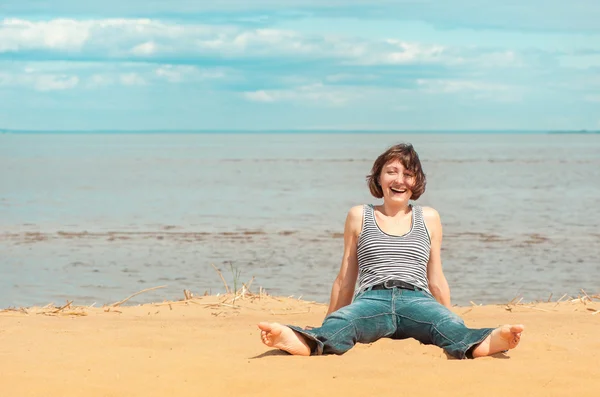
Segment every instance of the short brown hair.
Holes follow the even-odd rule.
[[[415,181],[414,185],[410,187],[412,194],[411,199],[416,200],[425,192],[426,184],[426,176],[422,168],[418,155],[411,144],[402,143],[393,146],[388,149],[377,158],[374,163],[371,172],[367,177],[368,186],[372,195],[377,198],[383,198],[383,192],[379,180],[380,175],[384,166],[389,162],[395,160],[399,160],[407,170],[415,174]]]

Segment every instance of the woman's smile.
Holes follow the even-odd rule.
[[[391,187],[390,189],[393,193],[398,194],[402,194],[406,193],[407,189],[403,188],[395,188]]]

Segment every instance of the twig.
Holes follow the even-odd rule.
[[[230,292],[230,290],[222,274],[214,265],[215,264],[211,264],[211,265],[215,270],[218,274],[222,280],[224,284],[226,291],[227,294],[231,293]]]
[[[0,310],[0,313],[15,312],[20,312],[26,314],[28,314],[28,311],[24,308],[20,307],[22,308],[9,308]]]
[[[73,302],[74,301],[67,301],[67,303],[63,306],[62,306],[51,312],[52,313],[57,313],[61,311],[70,306]]]
[[[246,287],[247,290],[250,291],[250,287],[255,279],[254,275],[250,281],[249,281],[247,286]]]
[[[519,303],[525,298],[521,297],[517,303],[516,302],[515,306],[519,305]]]
[[[59,315],[70,316],[85,316],[89,315],[85,312],[79,311],[59,312],[53,311],[55,312],[47,312],[39,313],[49,316]]]
[[[559,306],[558,305],[567,294],[565,293],[562,297],[557,300],[559,301],[557,301],[555,306]]]
[[[126,298],[125,299],[118,302],[112,304],[111,307],[116,307],[124,303],[135,296],[145,292],[158,289],[164,288],[167,286],[158,286],[156,287],[148,288],[135,293]]]
[[[519,296],[519,294],[518,294],[506,305],[510,306],[508,305],[512,305]]]
[[[591,297],[590,299],[590,297],[582,288],[581,291],[590,302],[592,302],[593,301]]]

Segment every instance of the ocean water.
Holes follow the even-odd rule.
[[[343,224],[348,210],[353,205],[379,202],[370,196],[364,179],[377,155],[396,142],[414,143],[428,178],[427,192],[416,203],[435,207],[440,213],[444,229],[442,260],[455,304],[503,303],[520,294],[526,300],[558,298],[565,293],[576,296],[583,289],[592,294],[600,291],[600,136],[567,134],[191,134],[80,134],[0,134],[0,307],[55,303],[74,299],[76,304],[112,303],[145,288],[166,285],[161,289],[136,296],[130,303],[182,298],[184,288],[196,294],[224,292],[222,281],[212,265],[221,270],[229,285],[252,281],[251,289],[265,288],[269,293],[326,302],[341,261]]]

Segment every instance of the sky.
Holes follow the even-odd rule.
[[[594,0],[355,0],[211,0],[107,0],[92,2],[76,0],[0,0],[0,128],[32,130],[371,130],[600,130],[600,1]]]

